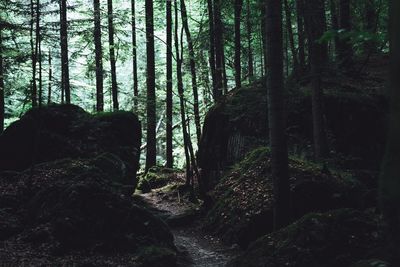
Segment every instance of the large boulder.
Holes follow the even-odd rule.
[[[224,175],[220,182],[210,194],[213,205],[207,216],[205,223],[207,229],[220,236],[229,243],[236,243],[245,248],[254,240],[272,231],[273,213],[273,202],[274,196],[271,172],[271,156],[268,148],[261,147],[252,151],[240,162]],[[293,220],[311,212],[323,212],[333,209],[349,207],[364,208],[367,189],[354,179],[348,173],[329,170],[320,165],[294,157],[290,157],[289,166]]]
[[[233,90],[220,101],[213,106],[207,114],[205,119],[202,137],[200,141],[198,155],[198,165],[201,170],[203,191],[207,191],[213,188],[218,182],[224,171],[242,159],[246,153],[258,146],[268,144],[268,128],[266,92],[265,84],[261,82],[256,82],[248,86]],[[386,100],[382,94],[374,92],[367,93],[358,88],[351,91],[335,87],[325,91],[324,104],[325,117],[331,153],[337,164],[345,168],[370,168],[377,169],[384,151],[385,129]],[[312,139],[313,141],[311,94],[309,88],[305,86],[288,92],[287,100],[287,125],[286,129],[290,152],[307,158],[312,158]]]
[[[109,155],[103,157],[102,162],[109,165],[111,161],[124,165],[125,175],[120,182],[136,186],[136,173],[138,169],[141,140],[141,127],[137,116],[129,112],[104,113],[96,115],[91,115],[79,107],[72,105],[53,105],[46,107],[31,109],[19,120],[8,127],[0,137],[0,171],[23,171],[39,163],[52,161],[63,158],[93,158],[106,153]]]
[[[314,213],[306,215],[296,222],[278,231],[262,237],[250,245],[250,247],[240,256],[227,266],[244,267],[279,267],[283,266],[294,267],[327,267],[372,266],[387,266],[385,265],[351,265],[363,259],[385,258],[384,244],[384,240],[378,228],[379,221],[378,216],[370,212],[361,212],[350,209],[343,209],[322,213]],[[375,260],[375,262],[383,262],[381,261]]]

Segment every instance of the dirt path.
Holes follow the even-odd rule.
[[[221,267],[226,265],[238,252],[236,248],[225,246],[220,240],[205,233],[201,229],[200,218],[196,218],[194,211],[197,206],[183,202],[179,203],[178,199],[167,195],[160,191],[152,191],[154,192],[140,195],[153,209],[161,218],[162,216],[170,226],[175,239],[175,244],[182,255],[179,260],[179,266],[212,267]]]

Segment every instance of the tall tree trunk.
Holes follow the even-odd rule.
[[[237,88],[241,88],[241,28],[240,30],[241,24],[241,17],[243,2],[243,0],[235,0],[234,3],[234,16],[235,16],[234,20],[235,26],[234,25],[235,31],[235,56],[234,60],[235,72],[235,83]]]
[[[147,75],[146,79],[147,87],[147,141],[146,164],[145,168],[146,172],[152,167],[156,165],[156,106],[155,83],[155,61],[154,38],[154,30],[153,7],[153,0],[145,0],[146,29],[146,40],[147,68]]]
[[[190,66],[192,81],[192,85],[194,101],[193,107],[195,120],[196,130],[197,141],[200,142],[201,132],[201,127],[199,107],[198,87],[197,82],[196,69],[195,56],[194,49],[188,22],[187,9],[186,10],[185,0],[180,0],[181,13],[183,26],[184,28],[187,40],[189,53]]]
[[[132,33],[132,49],[133,77],[133,92],[134,96],[133,103],[133,108],[136,113],[138,110],[138,93],[139,95],[138,88],[138,83],[137,62],[137,51],[136,30],[136,21],[135,4],[135,0],[131,0],[131,13]],[[171,1],[167,1],[167,3],[169,2]]]
[[[118,88],[116,70],[116,59],[115,52],[114,35],[113,14],[113,0],[107,0],[108,14],[108,24],[109,46],[110,59],[111,75],[111,86],[113,105],[113,110],[115,111],[119,110],[118,93]]]
[[[400,181],[399,177],[400,169],[400,126],[399,122],[400,118],[400,48],[400,35],[397,28],[400,23],[400,2],[396,0],[391,0],[389,9],[390,11],[390,25],[389,29],[390,35],[390,100],[391,107],[389,121],[389,128],[386,145],[386,151],[382,166],[380,186],[380,201],[381,207],[387,227],[387,237],[390,251],[388,255],[392,255],[392,266],[400,266],[400,209],[399,205],[400,201]]]
[[[71,102],[70,83],[69,73],[69,69],[68,48],[68,40],[67,17],[67,11],[66,0],[60,0],[60,20],[61,26],[60,30],[61,50],[61,55],[62,77],[62,85],[63,91],[65,95],[65,102],[68,104],[72,103]]]
[[[5,110],[5,102],[4,98],[5,96],[4,89],[5,91],[4,82],[4,78],[3,59],[3,55],[4,51],[3,50],[2,33],[2,29],[0,26],[0,136],[4,130]]]
[[[248,54],[248,77],[249,81],[252,81],[254,77],[254,67],[252,45],[252,32],[251,15],[250,0],[247,0],[246,3],[246,7],[247,11],[246,18],[247,38]]]
[[[36,42],[35,53],[37,56],[39,77],[38,84],[39,82],[38,99],[38,106],[41,107],[42,103],[42,68],[41,41],[41,34],[40,21],[41,17],[40,4],[40,0],[37,0],[36,3]]]
[[[332,29],[336,32],[340,31],[339,30],[339,25],[337,11],[337,0],[330,0],[330,9],[331,17]],[[337,50],[337,46],[339,41],[339,39],[336,35],[333,41],[335,50],[335,51]]]
[[[38,64],[39,70],[39,78],[38,103],[39,107],[42,107],[43,99],[43,88],[42,71],[42,51],[41,44],[42,42],[40,34],[39,33],[39,38],[38,40],[39,44],[38,52],[38,56],[39,66]]]
[[[305,70],[306,66],[305,45],[304,23],[304,7],[303,0],[296,0],[297,26],[298,31],[297,33],[298,37],[298,41],[299,67],[301,71]]]
[[[49,67],[48,72],[49,70],[48,83],[48,91],[47,100],[47,104],[50,105],[52,101],[51,102],[52,92],[52,78],[53,80],[52,73],[52,58],[51,51],[49,48],[48,61]]]
[[[291,13],[292,15],[291,9],[288,3],[288,0],[284,0],[285,13],[286,21],[287,32],[290,49],[292,54],[293,66],[293,72],[297,72],[298,68],[297,50],[296,50],[295,46],[294,37],[292,26],[292,20]]]
[[[318,160],[322,159],[327,156],[328,152],[326,132],[324,123],[323,104],[323,92],[321,84],[321,77],[323,73],[324,62],[326,46],[317,41],[322,35],[324,31],[321,14],[324,4],[324,0],[306,1],[305,5],[306,9],[305,24],[310,45],[310,57],[312,81],[311,80],[312,94],[312,105],[313,127],[314,146],[315,158]]]
[[[378,13],[376,9],[375,2],[374,0],[365,0],[365,7],[364,24],[365,30],[372,34],[376,34],[377,29],[378,25]],[[365,46],[365,50],[366,54],[375,53],[377,50],[377,44],[375,40],[371,40],[366,42]]]
[[[167,159],[166,168],[173,168],[173,80],[173,75],[172,50],[172,2],[169,0],[166,3],[166,19],[167,23],[166,28],[166,40],[167,44],[166,61],[167,84],[166,101],[166,161]]]
[[[182,68],[182,60],[180,54],[179,44],[178,29],[178,11],[177,0],[174,0],[175,18],[175,50],[177,83],[178,92],[180,103],[180,110],[182,126],[182,131],[184,143],[184,148],[186,164],[186,185],[189,186],[191,182],[193,175],[191,168],[190,159],[189,148],[188,141],[189,143],[189,138],[186,125],[186,116],[185,109],[184,96]]]
[[[346,68],[352,63],[353,51],[352,46],[350,42],[350,38],[338,38],[337,48],[338,58],[340,66]],[[351,19],[350,0],[339,0],[339,23],[340,29],[347,33],[351,31]]]
[[[274,205],[274,229],[277,230],[285,226],[290,222],[291,216],[291,210],[288,165],[288,154],[285,130],[284,88],[283,67],[283,50],[282,17],[282,4],[280,0],[267,0],[266,29],[267,60],[269,63],[266,70],[267,76],[268,105],[269,129],[271,148],[271,162],[275,202]]]
[[[223,27],[221,17],[221,0],[214,0],[214,5],[213,7],[214,13],[215,33],[214,31],[215,47],[215,63],[216,68],[215,73],[216,87],[217,95],[221,95],[225,91],[224,84],[224,78],[223,76],[224,68],[223,64],[224,60],[223,55],[224,55],[223,40]]]
[[[214,8],[213,0],[207,0],[208,15],[209,25],[209,62],[211,73],[213,89],[213,97],[215,101],[217,101],[221,95],[222,92],[218,90],[217,82],[216,69],[215,47],[215,33],[214,12]]]
[[[31,10],[30,31],[30,40],[31,52],[32,72],[31,91],[31,95],[32,107],[36,107],[37,105],[37,94],[36,73],[36,68],[37,54],[35,53],[34,34],[34,25],[35,17],[34,4],[33,0],[31,0],[30,5]]]
[[[104,103],[103,82],[103,72],[102,51],[101,28],[101,23],[100,4],[100,0],[93,0],[94,6],[94,36],[95,50],[96,72],[96,112],[100,112],[104,111]]]

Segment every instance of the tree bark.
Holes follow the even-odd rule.
[[[115,52],[114,35],[113,14],[113,5],[112,0],[107,0],[108,12],[108,24],[109,46],[110,59],[111,75],[111,83],[113,106],[113,110],[115,111],[119,110],[118,93],[118,88],[116,70],[116,59]]]
[[[330,0],[330,9],[331,17],[332,29],[336,32],[338,32],[339,28],[339,24],[337,12],[337,0]],[[335,50],[336,52],[339,40],[339,39],[336,35],[333,41]]]
[[[36,107],[37,105],[37,93],[36,74],[36,68],[37,54],[35,53],[34,36],[33,38],[34,32],[34,25],[35,17],[34,4],[33,0],[31,0],[30,4],[31,10],[30,31],[30,38],[31,54],[32,72],[31,91],[31,95],[32,107]]]
[[[252,46],[252,32],[251,15],[250,0],[247,0],[246,3],[246,7],[247,11],[246,18],[247,38],[248,54],[248,79],[250,83],[253,80],[254,76],[254,62]]]
[[[173,168],[173,80],[173,75],[172,52],[172,0],[167,0],[166,3],[166,36],[167,47],[166,60],[167,85],[166,100],[166,162],[166,168]]]
[[[321,11],[323,13],[324,1],[323,0],[307,1],[305,5],[306,9],[305,24],[310,45],[310,59],[311,69],[312,105],[313,129],[315,160],[320,160],[326,157],[328,153],[328,150],[326,132],[324,123],[323,102],[323,92],[321,84],[321,77],[323,73],[324,62],[326,53],[326,46],[318,41],[324,32]]]
[[[96,72],[96,112],[100,112],[104,111],[104,103],[103,82],[103,71],[102,52],[101,29],[101,23],[100,4],[100,0],[93,0],[94,6],[94,36],[95,50]]]
[[[138,88],[138,83],[137,62],[137,51],[136,30],[136,21],[135,4],[135,0],[131,0],[131,13],[132,33],[132,54],[133,74],[133,92],[134,96],[133,103],[133,108],[134,112],[138,112],[138,93],[139,95]],[[169,2],[168,0],[167,3]]]
[[[47,104],[50,105],[52,101],[51,102],[52,92],[52,78],[53,80],[52,73],[52,58],[51,51],[49,48],[48,60],[49,68],[48,87]]]
[[[292,18],[291,13],[292,15],[291,9],[288,3],[288,0],[284,0],[285,14],[286,19],[286,23],[288,38],[289,43],[291,52],[292,53],[293,67],[293,72],[296,73],[298,69],[298,62],[297,55],[297,51],[295,47],[294,36],[292,26]]]
[[[5,95],[4,90],[5,92],[4,81],[3,57],[4,49],[3,51],[2,33],[2,29],[0,26],[0,136],[4,130],[5,110],[5,101],[4,99]]]
[[[185,32],[187,40],[189,53],[189,57],[191,74],[192,82],[192,86],[194,101],[193,105],[195,121],[197,141],[200,142],[201,132],[201,125],[200,118],[199,105],[198,88],[197,81],[196,66],[194,49],[188,22],[187,9],[186,10],[185,0],[180,0],[181,14],[182,18],[182,22]]]
[[[275,202],[274,203],[274,230],[277,230],[289,224],[291,217],[291,210],[288,165],[288,155],[285,130],[284,89],[283,66],[283,42],[282,19],[282,4],[280,0],[267,0],[266,29],[267,60],[269,63],[266,69],[267,77],[268,105],[269,127],[271,150],[271,162]]]
[[[155,61],[154,38],[154,30],[153,7],[153,0],[146,0],[145,3],[146,27],[146,43],[147,65],[147,74],[146,78],[147,90],[147,99],[146,103],[147,111],[147,140],[146,161],[146,165],[145,170],[146,172],[152,167],[156,165],[156,107],[155,82]]]
[[[234,21],[235,27],[234,25],[235,31],[235,56],[234,60],[235,72],[235,80],[236,88],[240,88],[241,86],[241,28],[240,30],[242,8],[243,4],[243,0],[235,0],[234,3]]]
[[[387,240],[389,245],[389,250],[388,255],[392,255],[392,266],[399,266],[400,262],[400,209],[399,205],[400,201],[400,178],[399,180],[400,166],[399,164],[400,160],[400,126],[399,122],[400,118],[400,78],[399,74],[400,70],[400,35],[397,29],[400,22],[400,2],[396,0],[391,0],[389,5],[390,15],[390,67],[390,107],[389,128],[386,145],[386,151],[382,166],[380,186],[380,203],[386,225]]]
[[[212,91],[214,100],[217,101],[221,95],[221,91],[219,91],[217,85],[216,68],[215,47],[215,28],[214,17],[213,0],[207,0],[208,15],[209,25],[209,62],[211,73],[213,89]]]
[[[215,72],[216,88],[217,96],[222,95],[225,90],[224,85],[224,79],[223,75],[224,69],[223,63],[224,64],[223,32],[223,27],[221,17],[221,0],[214,0],[213,11],[214,9],[214,15],[215,31],[214,35],[215,43],[215,65],[216,67]]]
[[[65,100],[66,103],[69,104],[71,103],[70,82],[69,74],[69,70],[68,47],[68,40],[67,17],[67,11],[66,0],[60,0],[60,20],[61,26],[60,30],[61,50],[61,56],[62,78],[62,91],[64,92]]]
[[[298,37],[298,43],[299,65],[300,71],[304,71],[306,68],[305,44],[304,23],[304,7],[303,0],[296,0],[297,25],[298,33],[297,31]]]

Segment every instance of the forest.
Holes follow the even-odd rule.
[[[52,266],[223,267],[400,267],[400,71],[400,2],[394,0],[0,0],[0,266]]]

